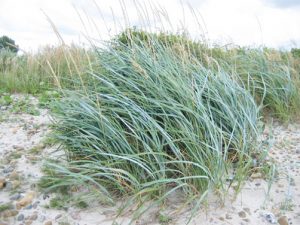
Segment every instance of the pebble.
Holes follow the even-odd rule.
[[[29,210],[33,208],[34,207],[30,204],[30,205],[27,206],[23,209]]]
[[[17,189],[20,185],[22,183],[18,180],[14,180],[10,183],[12,184],[11,188],[13,189]]]
[[[257,179],[262,178],[262,174],[259,172],[255,173],[254,172],[251,176],[252,179]]]
[[[32,201],[35,195],[35,193],[33,192],[29,192],[24,196],[26,197],[24,197],[16,203],[17,210],[18,209],[20,209],[30,204],[31,204]]]
[[[21,194],[19,193],[17,193],[13,195],[10,197],[10,200],[14,201],[20,199],[21,198]]]
[[[34,222],[31,220],[27,220],[25,223],[25,225],[30,225]]]
[[[56,220],[62,217],[62,214],[58,214],[55,218],[55,220]]]
[[[4,169],[3,172],[5,173],[9,173],[13,171],[15,169],[12,167],[8,167]]]
[[[14,171],[10,174],[9,179],[12,180],[18,180],[20,177],[18,173],[16,172],[18,171]]]
[[[227,219],[232,219],[232,216],[230,214],[226,214],[225,217]]]
[[[30,161],[38,161],[39,157],[30,155],[27,155],[26,158]]]
[[[0,221],[0,225],[8,225],[10,224]],[[52,225],[52,224],[51,223],[51,225]]]
[[[247,215],[246,215],[245,211],[241,211],[238,213],[239,217],[244,218],[246,218]]]
[[[29,218],[29,220],[30,220],[34,221],[38,218],[37,213],[32,214]]]
[[[48,221],[43,224],[45,225],[52,225],[52,221]]]
[[[11,191],[12,189],[12,183],[10,182],[6,182],[5,185],[5,191]]]
[[[24,219],[24,215],[23,214],[19,214],[17,218],[18,221],[23,221]]]
[[[243,210],[249,214],[250,215],[251,215],[251,211],[250,208],[243,208]]]
[[[281,225],[289,225],[288,220],[289,219],[285,216],[281,216],[278,220],[278,223]]]
[[[276,220],[274,214],[272,213],[266,213],[265,215],[264,213],[264,217],[269,223],[273,224],[276,224]]]
[[[35,203],[31,206],[35,209],[36,209],[38,205],[40,202],[41,201],[38,201],[34,202]]]
[[[13,217],[17,215],[18,213],[18,211],[16,210],[4,210],[6,211],[2,212],[2,217],[6,218],[9,217]]]
[[[39,215],[38,220],[40,222],[44,222],[46,219],[47,218],[43,215]]]
[[[6,185],[6,180],[4,178],[0,178],[0,189],[4,188]]]

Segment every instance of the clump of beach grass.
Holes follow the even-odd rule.
[[[44,176],[42,183],[47,190],[74,185],[94,188],[107,201],[112,202],[120,196],[126,196],[131,198],[123,208],[129,207],[137,202],[141,205],[132,218],[135,219],[153,205],[142,207],[149,199],[159,204],[174,192],[180,191],[186,198],[186,203],[191,203],[196,210],[209,191],[226,192],[229,180],[241,183],[248,174],[253,164],[253,154],[257,154],[259,111],[251,94],[246,90],[225,71],[214,71],[204,67],[197,58],[185,51],[180,54],[171,47],[163,44],[153,37],[151,45],[137,40],[130,46],[115,49],[113,44],[108,44],[104,49],[98,49],[100,70],[91,72],[92,81],[80,90],[64,92],[64,96],[55,104],[53,136],[65,151],[67,159],[63,166],[53,162],[47,164],[48,173]],[[232,175],[234,170],[238,176]]]

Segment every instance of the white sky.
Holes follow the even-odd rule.
[[[264,45],[272,47],[300,47],[300,0],[181,0],[142,0],[137,1],[131,0],[0,0],[0,36],[6,35],[14,39],[21,48],[27,50],[35,50],[40,46],[48,44],[53,45],[59,42],[43,11],[49,16],[59,31],[65,42],[69,43],[73,42],[78,43],[86,42],[85,35],[96,40],[105,39],[118,32],[127,25],[124,19],[124,11],[126,11],[130,26],[142,26],[151,29],[162,29],[162,24],[165,30],[177,31],[185,27],[193,37],[206,39],[223,44],[228,43],[233,43],[241,45]],[[163,15],[167,15],[172,22],[173,28],[162,19]],[[185,3],[189,2],[190,7]],[[191,7],[195,13],[193,14]]]

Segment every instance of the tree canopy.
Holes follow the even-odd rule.
[[[18,51],[18,47],[15,43],[15,41],[7,36],[3,35],[5,36],[0,37],[0,51],[4,49],[11,51],[15,53],[19,52]]]

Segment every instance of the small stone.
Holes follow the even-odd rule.
[[[12,189],[18,189],[16,188],[20,187],[21,182],[19,180],[15,180],[11,182],[12,187],[11,185]]]
[[[241,211],[238,213],[239,217],[244,218],[246,218],[247,215],[246,215],[245,211]]]
[[[252,179],[258,179],[262,178],[262,174],[259,172],[255,173],[254,172],[251,176]]]
[[[32,203],[33,197],[34,199],[35,193],[33,192],[29,192],[24,196],[26,197],[24,197],[16,203],[16,205],[17,209],[20,209]]]
[[[13,145],[13,148],[18,151],[23,151],[24,149],[24,147],[16,145]],[[17,127],[17,129],[18,129],[18,128]]]
[[[43,224],[45,225],[52,225],[52,221],[48,221]]]
[[[10,197],[10,200],[14,201],[20,199],[21,198],[21,194],[19,193],[17,193],[13,195]]]
[[[10,174],[9,179],[12,180],[18,180],[20,177],[18,173],[16,172],[18,171],[14,171]]]
[[[12,166],[12,168],[15,168],[18,162],[17,160],[11,160],[10,162],[10,166]]]
[[[33,208],[32,204],[29,205],[24,208],[25,210],[29,210]]]
[[[231,185],[231,187],[235,189],[236,190],[238,188],[239,184],[238,182],[233,182]]]
[[[0,221],[0,225],[8,225],[10,224]]]
[[[13,188],[12,182],[6,182],[5,189],[5,191],[11,191]]]
[[[30,155],[27,155],[26,158],[30,161],[31,161],[35,162],[39,160],[39,157]]]
[[[243,210],[249,214],[250,215],[251,215],[251,211],[250,208],[243,208]]]
[[[50,197],[48,194],[43,194],[43,200],[44,200]]]
[[[267,221],[272,224],[276,224],[276,220],[274,214],[272,213],[266,213],[264,216]]]
[[[40,202],[41,201],[37,201],[31,206],[35,209],[36,209],[38,205]]]
[[[0,178],[0,189],[4,188],[6,185],[6,180],[4,178]]]
[[[38,217],[36,213],[32,214],[29,218],[29,220],[35,221]]]
[[[225,217],[227,219],[232,219],[232,216],[230,214],[226,214]]]
[[[23,221],[24,219],[24,215],[23,214],[19,214],[17,218],[18,221]]]
[[[289,219],[285,216],[281,216],[278,220],[278,223],[281,225],[289,225],[288,220]]]
[[[4,169],[3,172],[5,173],[9,173],[13,171],[15,169],[12,167],[8,167]]]
[[[13,217],[17,215],[18,213],[18,211],[16,210],[4,210],[6,211],[2,212],[2,217],[6,218],[9,217]]]
[[[57,220],[62,217],[62,214],[58,214],[55,218],[55,220]]]
[[[40,222],[44,222],[46,219],[47,218],[43,215],[40,215],[38,218],[39,223]]]
[[[25,225],[30,225],[34,222],[32,220],[26,220]]]
[[[17,127],[16,127],[12,129],[12,133],[15,134],[16,134],[19,128]],[[18,146],[14,145],[13,148],[17,147]]]

